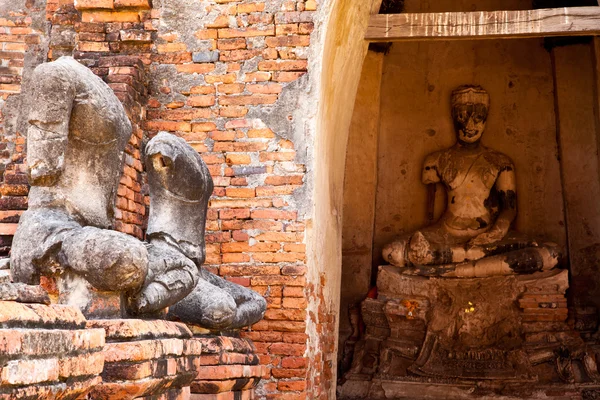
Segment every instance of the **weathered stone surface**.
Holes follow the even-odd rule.
[[[22,399],[79,398],[86,395],[94,385],[100,382],[99,376],[104,366],[104,329],[83,329],[85,321],[79,309],[64,306],[37,304],[24,304],[12,301],[0,301],[0,312],[2,319],[0,326],[0,399]]]
[[[98,351],[102,350],[105,344],[103,331],[99,329],[75,329],[71,330],[61,329],[28,329],[21,328],[17,329],[0,329],[0,359],[54,355],[56,356],[82,352],[87,351]]]
[[[82,313],[78,310],[68,306],[60,305],[23,304],[11,301],[0,301],[0,327],[4,328],[17,327],[29,327],[50,328],[58,326],[70,329],[84,329],[86,321]]]
[[[585,382],[596,379],[595,353],[586,348],[579,334],[566,324],[568,312],[565,295],[568,288],[568,271],[556,269],[528,275],[517,275],[467,279],[439,278],[404,275],[399,267],[385,266],[379,268],[377,285],[378,291],[377,299],[366,299],[362,306],[367,331],[355,346],[352,367],[346,377],[349,382],[341,387],[345,399],[362,393],[369,398],[393,398],[400,393],[409,393],[408,387],[401,388],[402,384],[412,382],[415,390],[432,383],[456,392],[456,398],[461,398],[461,385],[483,381],[500,382],[504,385],[524,385],[528,382],[538,389],[551,382]],[[586,365],[585,371],[575,373],[574,364]],[[510,389],[491,389],[495,393],[510,394]],[[365,385],[365,381],[371,381],[359,390],[356,385]],[[518,393],[525,394],[521,389],[514,389]]]
[[[192,292],[186,298],[169,308],[169,317],[189,323],[198,325],[213,330],[236,329],[256,323],[263,317],[266,310],[266,302],[262,296],[248,289],[217,276],[205,270],[201,270],[201,278]]]
[[[13,300],[22,303],[36,303],[50,305],[50,299],[47,292],[40,286],[27,285],[22,283],[0,283],[0,300]]]
[[[148,170],[148,181],[152,195],[147,233],[150,238],[160,238],[167,235],[173,239],[185,254],[199,265],[203,264],[205,257],[204,233],[206,222],[206,215],[209,199],[213,189],[213,182],[207,167],[202,158],[193,148],[182,139],[165,132],[160,132],[146,145],[146,163]]]
[[[67,383],[63,382],[41,385],[32,385],[20,387],[8,387],[0,388],[0,397],[8,399],[32,399],[30,400],[45,399],[80,398],[85,396],[93,387],[101,382],[99,375],[85,379]]]
[[[161,131],[146,147],[146,160],[151,195],[150,210],[147,233],[150,241],[150,267],[145,286],[137,301],[139,308],[145,302],[149,304],[165,304],[167,299],[184,299],[169,308],[170,316],[184,322],[195,323],[211,329],[234,329],[249,325],[261,319],[266,309],[266,301],[259,295],[239,285],[229,282],[202,269],[198,280],[197,270],[205,260],[205,243],[204,232],[208,200],[213,189],[213,182],[207,167],[197,152],[182,139]]]
[[[78,230],[76,234],[71,235],[64,240],[61,248],[65,264],[89,281],[92,286],[99,290],[120,292],[129,289],[141,287],[147,273],[148,254],[144,244],[131,236],[119,232],[96,228],[91,226],[87,226]]]
[[[145,246],[125,234],[107,230],[112,224],[116,191],[123,165],[124,148],[131,134],[131,125],[120,102],[109,87],[89,70],[71,58],[64,57],[55,62],[41,65],[35,71],[29,96],[35,98],[37,106],[30,110],[28,136],[28,161],[30,184],[29,210],[22,215],[14,240],[11,256],[12,277],[18,282],[37,283],[40,274],[48,275],[65,272],[66,266],[85,277],[96,289],[118,291],[135,289],[141,286],[146,274],[147,258]]]
[[[191,338],[192,334],[185,324],[168,321],[158,320],[123,319],[111,320],[88,320],[86,326],[88,328],[101,328],[106,331],[106,342],[114,342],[149,339],[170,338]]]
[[[192,53],[192,58],[193,62],[198,63],[217,62],[219,58],[219,51],[202,51],[200,52],[196,52]]]
[[[110,227],[113,217],[113,210],[117,186],[122,168],[123,150],[131,133],[131,125],[121,104],[110,88],[89,70],[71,58],[64,57],[55,62],[40,65],[33,74],[31,94],[35,99],[37,106],[32,108],[29,117],[28,142],[28,163],[30,182],[29,210],[24,213],[16,233],[11,256],[11,268],[16,279],[28,283],[34,282],[42,268],[59,268],[61,264],[58,255],[63,240],[72,235],[76,235],[78,228],[87,225],[103,228]]]
[[[70,271],[66,271],[55,279],[55,284],[58,294],[57,298],[59,303],[69,305],[77,308],[86,316],[93,316],[96,318],[121,318],[124,301],[124,295],[118,292],[106,291],[100,291],[96,289],[86,280],[80,275]]]
[[[244,339],[222,336],[200,336],[196,338],[202,343],[203,349],[203,354],[221,354],[223,351],[236,353],[249,354],[255,353],[256,349],[252,341],[248,339]]]

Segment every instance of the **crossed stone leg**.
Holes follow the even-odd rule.
[[[262,318],[266,309],[266,302],[263,297],[248,289],[212,274],[201,267],[205,259],[204,230],[208,198],[212,192],[212,179],[200,156],[183,140],[166,133],[160,133],[148,143],[146,150],[148,174],[151,196],[148,232],[149,241],[150,267],[144,290],[136,297],[137,307],[140,311],[153,311],[157,304],[166,304],[155,299],[167,299],[176,293],[178,300],[169,307],[169,316],[185,322],[194,323],[210,329],[234,329],[253,324]]]
[[[198,154],[181,139],[162,132],[149,142],[147,149],[147,164],[151,198],[148,233],[149,242],[145,243],[121,232],[85,225],[77,215],[69,215],[69,207],[34,207],[23,214],[12,251],[12,274],[16,281],[35,283],[40,275],[52,275],[66,271],[72,271],[83,277],[97,290],[123,292],[127,293],[129,313],[136,315],[150,314],[172,305],[171,316],[186,322],[196,323],[210,329],[235,329],[258,322],[264,314],[266,303],[262,297],[248,289],[227,281],[202,269],[201,265],[204,261],[204,228],[208,198],[212,191],[212,180]]]

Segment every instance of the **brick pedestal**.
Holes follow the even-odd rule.
[[[434,398],[463,399],[502,395],[508,398],[595,398],[600,392],[600,377],[597,370],[598,349],[591,349],[567,322],[568,312],[565,295],[568,288],[568,271],[559,269],[523,275],[468,279],[428,278],[401,274],[397,268],[386,266],[379,269],[377,299],[365,299],[362,304],[362,318],[365,324],[365,333],[355,346],[352,366],[339,390],[341,399],[362,398],[378,399],[397,398]]]
[[[81,398],[102,380],[99,376],[103,369],[104,357],[102,350],[104,345],[104,331],[100,329],[86,329],[86,320],[78,309],[63,305],[30,304],[13,301],[0,301],[0,399],[68,399]]]
[[[93,399],[118,399],[122,400],[135,399],[184,399],[188,398],[190,384],[193,380],[200,363],[201,341],[192,337],[191,332],[184,324],[158,320],[118,319],[116,320],[90,320],[87,324],[87,328],[102,328],[106,334],[106,344],[104,348],[105,365],[102,374],[102,383],[94,388],[89,396]]]
[[[252,340],[220,336],[201,336],[196,339],[202,343],[203,353],[200,359],[201,367],[191,385],[191,400],[239,400],[254,399],[254,389],[266,371],[264,366],[259,365],[259,360]]]

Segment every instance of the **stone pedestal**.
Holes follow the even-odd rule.
[[[158,320],[118,319],[116,320],[91,320],[87,322],[88,329],[101,328],[106,334],[106,343],[104,350],[105,365],[102,374],[102,383],[94,387],[89,398],[106,400],[119,399],[123,400],[134,399],[187,399],[189,395],[189,386],[200,368],[201,340],[192,337],[190,330],[182,323]]]
[[[365,326],[365,333],[354,349],[353,363],[342,389],[342,398],[365,396],[369,398],[428,398],[445,392],[449,398],[469,398],[470,392],[509,394],[513,390],[516,399],[533,395],[533,389],[546,385],[594,383],[598,377],[594,352],[587,348],[579,335],[567,323],[568,311],[565,293],[568,288],[568,271],[554,270],[532,274],[471,279],[433,278],[405,275],[397,267],[385,266],[380,268],[377,282],[378,294],[376,299],[366,299],[362,304],[362,316]]]
[[[200,361],[201,366],[191,387],[191,400],[239,400],[254,399],[254,389],[260,380],[265,374],[265,367],[260,365],[255,346],[251,340],[232,337],[218,336],[210,336],[197,336],[196,339],[202,343],[203,352]]]
[[[84,397],[93,387],[101,382],[100,374],[104,365],[104,333],[102,329],[86,328],[85,318],[79,310],[69,306],[26,303],[1,300],[0,305],[0,399],[72,399]],[[3,283],[0,292],[5,295],[11,283]],[[42,288],[31,286],[33,292]]]

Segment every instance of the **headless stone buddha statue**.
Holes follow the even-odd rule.
[[[119,100],[108,86],[88,69],[70,57],[62,57],[57,61],[40,65],[33,72],[27,148],[29,179],[31,186],[28,209],[22,216],[14,238],[11,253],[11,274],[14,281],[38,284],[40,275],[81,277],[97,290],[122,293],[126,301],[127,315],[148,315],[172,306],[191,294],[202,299],[193,303],[194,310],[187,309],[182,322],[197,322],[209,329],[234,329],[257,322],[264,314],[266,303],[262,297],[248,289],[230,283],[203,270],[201,266],[205,259],[204,233],[208,201],[213,189],[212,179],[201,157],[182,139],[163,132],[149,141],[145,151],[150,195],[148,242],[143,242],[123,233],[111,230],[118,184],[123,170],[124,150],[131,134],[131,125]],[[77,297],[77,284],[71,297]],[[85,303],[86,298],[74,300]]]
[[[438,221],[413,233],[401,237],[384,247],[383,256],[385,260],[398,267],[407,267],[407,273],[461,277],[477,277],[535,272],[554,268],[559,261],[559,247],[551,243],[539,243],[509,229],[517,214],[515,167],[508,156],[482,145],[480,141],[485,128],[490,103],[488,93],[479,86],[465,85],[452,92],[452,116],[457,137],[457,143],[450,148],[435,152],[426,157],[422,173],[422,182],[428,186],[428,209],[429,221],[433,219],[436,185],[442,183],[447,192],[447,208]]]

